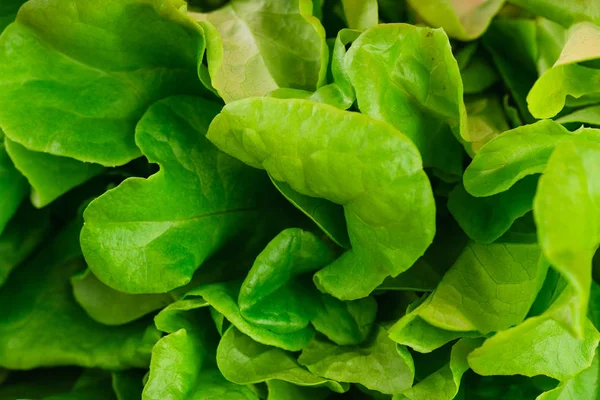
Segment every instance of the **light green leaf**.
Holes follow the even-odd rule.
[[[153,311],[160,309],[173,302],[173,297],[168,294],[129,294],[118,291],[104,284],[96,278],[91,271],[88,269],[70,278],[73,288],[73,294],[75,299],[91,318],[105,325],[121,325],[135,320]]]
[[[244,319],[240,312],[236,299],[238,298],[240,284],[235,282],[229,283],[218,283],[201,286],[189,292],[186,297],[191,297],[200,296],[220,313],[224,315],[236,328],[256,341],[263,344],[277,347],[291,351],[298,351],[308,344],[312,338],[314,331],[306,329],[288,333],[275,333],[262,327],[252,324]]]
[[[462,339],[452,346],[450,358],[450,362],[409,389],[401,394],[394,397],[394,400],[410,399],[413,400],[428,400],[432,399],[441,400],[450,400],[454,399],[458,392],[463,374],[469,369],[467,357],[473,350],[480,346],[483,341],[482,339]]]
[[[497,243],[485,245],[471,243],[465,249],[456,262],[446,274],[436,289],[419,308],[419,316],[428,323],[440,328],[453,331],[478,331],[485,334],[506,329],[521,322],[525,317],[543,283],[549,265],[540,258],[541,251],[536,243]]]
[[[208,67],[213,86],[226,103],[247,97],[262,96],[278,88],[290,88],[314,91],[324,83],[327,71],[328,49],[325,40],[325,32],[318,19],[313,16],[312,4],[311,0],[293,0],[287,1],[269,0],[258,2],[247,0],[232,0],[229,4],[208,14],[192,14],[196,19],[209,22],[214,28],[203,23],[208,35]]]
[[[34,209],[28,202],[23,202],[0,236],[0,286],[2,286],[13,269],[15,268],[28,258],[38,247],[51,231],[50,213],[48,209],[38,210]]]
[[[528,176],[515,184],[506,191],[487,197],[474,197],[466,191],[462,183],[457,185],[450,194],[448,200],[448,210],[471,239],[479,243],[492,243],[509,230],[515,220],[523,216],[533,208],[533,201],[536,191],[538,180],[538,176]]]
[[[542,173],[545,168],[549,158],[557,143],[572,138],[575,134],[570,132],[556,122],[549,120],[543,120],[533,124],[520,127],[506,132],[492,140],[482,147],[464,173],[464,186],[469,193],[477,197],[490,196],[507,190],[518,181],[528,175]]]
[[[531,11],[536,14],[557,22],[566,27],[568,27],[579,21],[590,21],[600,25],[600,5],[594,0],[580,0],[574,1],[552,0],[508,0],[512,3]]]
[[[499,11],[505,0],[484,0],[475,2],[467,0],[432,0],[428,1],[412,0],[408,0],[409,5],[430,25],[436,27],[441,27],[453,38],[465,41],[472,40],[480,36],[486,29],[494,15]]]
[[[573,304],[567,325],[580,337],[583,333],[592,279],[592,259],[600,243],[600,183],[600,142],[592,143],[580,137],[567,142],[560,143],[553,152],[543,176],[541,177],[534,203],[534,213],[540,244],[547,258],[557,271],[563,275],[574,289],[578,300]]]
[[[471,144],[472,154],[476,153],[481,147],[494,138],[506,131],[510,129],[499,98],[493,95],[482,95],[480,96],[468,96],[465,101],[469,134]]]
[[[389,123],[410,138],[420,151],[425,167],[433,167],[448,175],[460,176],[462,172],[462,149],[455,137],[468,139],[462,85],[458,66],[453,56],[448,38],[444,31],[404,24],[384,24],[371,28],[354,41],[346,57],[346,71],[355,89],[359,108],[364,114]]]
[[[299,364],[292,354],[278,348],[268,346],[258,343],[242,333],[234,327],[230,327],[222,338],[217,349],[217,363],[220,370],[229,381],[239,384],[249,384],[275,380],[281,380],[301,386],[327,387],[336,392],[342,393],[348,390],[349,385],[321,378],[313,374]]]
[[[4,142],[1,140],[3,136],[0,129],[0,193],[2,193],[0,200],[0,233],[2,233],[8,223],[17,210],[22,201],[26,196],[28,188],[27,181],[19,172],[15,167],[8,154],[5,148]]]
[[[596,354],[590,367],[584,370],[571,379],[565,381],[558,385],[555,389],[545,392],[536,398],[536,400],[572,400],[570,399],[592,400],[597,399],[600,392],[599,378],[600,376],[600,364],[598,354],[598,350],[596,350]]]
[[[264,168],[275,180],[287,182],[295,191],[308,196],[323,198],[344,206],[349,236],[353,247],[334,262],[315,274],[315,281],[320,289],[340,299],[347,300],[365,297],[389,275],[395,276],[409,268],[431,243],[435,230],[433,196],[417,150],[410,140],[389,125],[359,114],[339,110],[333,107],[302,100],[285,100],[270,98],[254,98],[231,103],[212,121],[207,137],[222,150],[256,168]]]
[[[342,0],[344,12],[348,26],[352,29],[363,30],[370,28],[378,24],[378,7],[377,0]]]
[[[130,178],[92,202],[84,213],[85,225],[81,235],[82,248],[90,269],[104,283],[125,293],[161,293],[184,285],[190,281],[194,272],[207,258],[253,221],[257,215],[263,198],[270,194],[268,179],[259,172],[218,151],[204,136],[211,120],[218,111],[218,105],[200,98],[179,96],[165,99],[151,106],[136,128],[136,141],[150,162],[158,163],[162,169],[148,179]]]
[[[471,353],[468,357],[469,366],[479,375],[511,375],[518,374],[528,376],[545,375],[563,381],[573,377],[591,365],[597,348],[600,335],[593,325],[589,320],[585,322],[583,338],[579,339],[571,335],[560,323],[556,322],[557,316],[569,312],[572,295],[570,290],[565,290],[548,311],[542,315],[529,318],[517,326],[498,333],[486,340],[482,346]]]
[[[0,303],[13,306],[0,308],[0,334],[5,340],[0,341],[0,366],[15,369],[27,369],[45,366],[74,365],[112,369],[121,369],[131,367],[146,367],[150,357],[150,351],[160,334],[144,320],[117,327],[109,327],[92,321],[73,299],[69,279],[75,273],[85,268],[78,242],[80,223],[71,223],[67,228],[53,238],[32,258],[13,272],[0,290]]]
[[[241,314],[248,322],[276,333],[288,334],[305,329],[312,331],[308,325],[315,316],[320,293],[315,290],[311,281],[303,281],[300,276],[317,270],[332,262],[335,258],[333,253],[326,244],[313,234],[297,228],[290,228],[277,235],[258,256],[241,286],[238,299],[238,303]]]
[[[341,382],[358,383],[372,390],[376,390],[385,394],[396,394],[412,386],[414,375],[414,364],[411,356],[405,347],[397,347],[396,343],[388,338],[385,329],[379,326],[367,343],[357,346],[338,346],[328,341],[316,338],[304,349],[298,360],[300,364],[305,365],[313,374]]]
[[[461,76],[465,94],[476,94],[485,91],[498,81],[499,77],[496,71],[486,55],[480,53],[476,53],[465,67],[461,69]]]
[[[321,198],[305,196],[295,191],[285,182],[271,179],[273,184],[286,199],[307,216],[333,241],[340,246],[346,249],[350,247],[343,207]]]
[[[591,106],[580,109],[556,119],[556,121],[562,124],[575,124],[579,125],[583,124],[596,126],[600,126],[600,105],[594,105],[596,106]]]
[[[16,167],[27,179],[31,187],[31,201],[33,205],[39,208],[46,206],[71,189],[83,183],[102,172],[104,167],[98,164],[86,163],[70,158],[51,155],[47,153],[33,151],[5,137],[6,150]]]
[[[110,3],[100,0],[30,0],[20,10],[16,22],[6,29],[0,40],[0,124],[8,137],[31,150],[112,166],[124,164],[141,155],[134,141],[134,127],[148,106],[160,98],[176,94],[189,94],[205,92],[197,77],[197,64],[203,53],[204,41],[202,29],[185,15],[180,8],[184,3],[180,0],[124,0]]]
[[[558,59],[552,68],[544,72],[532,87],[527,98],[529,109],[536,118],[552,118],[563,109],[567,96],[578,98],[588,95],[594,95],[600,92],[600,70],[577,64],[583,62],[600,58],[600,27],[588,22],[583,22],[573,26],[569,31],[568,38]]]

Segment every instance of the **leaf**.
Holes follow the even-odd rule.
[[[425,321],[440,328],[453,331],[478,331],[485,334],[509,328],[523,320],[543,283],[548,266],[540,257],[540,250],[537,244],[507,243],[497,243],[486,245],[470,243],[453,266],[446,274],[436,289],[420,309],[419,314]]]
[[[448,175],[460,176],[462,172],[462,149],[454,137],[469,139],[466,135],[466,114],[463,101],[463,92],[459,70],[446,35],[443,31],[403,24],[386,24],[374,27],[365,32],[352,44],[345,61],[346,71],[355,89],[359,108],[364,114],[389,123],[412,140],[422,154],[424,167],[433,167]]]
[[[507,131],[489,142],[481,148],[465,171],[463,178],[465,189],[472,195],[477,197],[490,196],[507,190],[518,181],[526,176],[543,172],[553,150],[558,143],[573,137],[574,135],[559,124],[550,120],[543,120],[533,124],[524,126]]]
[[[300,364],[304,365],[314,374],[340,382],[360,383],[369,389],[378,391],[385,394],[392,394],[399,393],[412,386],[414,375],[414,367],[412,358],[405,347],[397,347],[395,342],[387,338],[387,334],[382,327],[378,327],[369,341],[359,346],[338,346],[328,341],[316,338],[304,349],[298,360]]]
[[[401,394],[394,397],[394,400],[408,399],[415,400],[426,400],[430,399],[449,400],[454,399],[458,392],[463,374],[470,368],[467,362],[467,355],[482,344],[483,339],[462,339],[452,346],[450,358],[450,362],[409,389]]]
[[[17,210],[20,204],[26,195],[28,187],[27,182],[15,167],[7,153],[3,142],[0,142],[0,192],[2,196],[0,200],[0,232],[1,234]],[[2,132],[0,129],[0,139],[2,139]]]
[[[311,233],[297,228],[292,228],[283,231],[275,237],[259,255],[241,286],[238,301],[241,314],[246,321],[276,333],[288,334],[305,329],[312,331],[308,325],[315,315],[319,299],[312,282],[305,283],[299,278],[303,274],[313,272],[332,262],[335,258],[333,253],[324,242]]]
[[[463,41],[472,40],[480,36],[486,29],[492,18],[500,9],[503,4],[503,0],[484,0],[475,2],[466,0],[437,0],[425,2],[414,0],[408,0],[408,4],[429,24],[435,27],[442,27],[452,37]]]
[[[552,264],[567,280],[574,289],[578,299],[571,310],[568,325],[580,338],[583,333],[588,304],[591,283],[592,259],[600,243],[600,231],[597,224],[600,219],[600,186],[596,183],[600,177],[600,143],[593,143],[578,137],[577,140],[560,143],[552,154],[539,184],[534,203],[534,214],[537,227],[540,245],[546,257]]]
[[[226,103],[247,97],[262,96],[280,87],[314,91],[324,83],[328,58],[328,50],[325,40],[325,32],[318,19],[312,15],[313,6],[310,0],[295,0],[284,2],[273,0],[254,2],[247,0],[233,0],[226,6],[207,14],[193,14],[198,20],[207,21],[215,27],[203,25],[208,32],[208,68],[213,86]]]
[[[352,29],[363,30],[370,28],[378,24],[378,7],[377,0],[342,0],[342,3],[348,27]]]
[[[305,196],[293,190],[287,183],[270,179],[273,184],[286,199],[308,217],[333,241],[341,247],[346,248],[350,248],[350,244],[344,216],[344,211],[342,207],[329,201],[320,198]]]
[[[27,179],[31,187],[31,201],[33,205],[39,208],[46,206],[71,189],[85,182],[91,178],[101,173],[104,169],[101,165],[81,162],[71,158],[56,156],[41,152],[32,151],[17,143],[5,137],[5,148],[16,167]]]
[[[574,337],[556,320],[559,315],[569,311],[569,305],[572,296],[570,291],[566,289],[547,312],[539,316],[529,318],[517,326],[498,333],[485,341],[483,345],[471,353],[468,357],[468,362],[473,371],[481,375],[509,375],[518,374],[528,376],[545,375],[560,380],[569,379],[590,366],[593,360],[600,336],[590,321],[585,322],[584,334],[581,339]]]
[[[558,22],[564,26],[568,27],[579,21],[588,21],[595,22],[596,24],[600,23],[600,5],[593,0],[579,0],[575,2],[564,2],[561,0],[508,0],[512,3],[529,10],[534,13],[554,21]]]
[[[327,387],[335,392],[342,393],[348,390],[349,385],[321,378],[313,374],[299,364],[292,354],[278,348],[267,346],[254,341],[249,336],[245,335],[235,328],[231,326],[222,338],[217,349],[217,362],[219,369],[229,381],[239,384],[249,384],[275,380],[285,381],[299,386],[320,387]]]
[[[149,361],[151,348],[159,337],[159,333],[148,325],[148,321],[141,320],[135,323],[114,327],[105,326],[90,319],[73,299],[69,279],[75,273],[85,268],[78,242],[80,223],[72,223],[50,241],[32,258],[13,272],[0,290],[0,300],[2,304],[14,304],[0,309],[0,334],[5,340],[0,341],[0,366],[13,369],[28,369],[45,366],[74,365],[112,369],[121,369],[131,367],[145,367]]]
[[[330,397],[331,392],[325,388],[317,388],[297,386],[280,380],[272,380],[267,382],[268,394],[267,400],[286,400],[290,399],[299,400],[323,400]]]
[[[129,294],[117,291],[99,281],[91,271],[88,269],[70,278],[73,288],[73,294],[75,299],[92,319],[106,325],[121,325],[135,320],[153,311],[160,309],[173,302],[173,297],[168,294]]]
[[[134,141],[134,127],[148,106],[160,98],[176,94],[191,94],[205,92],[197,78],[197,63],[203,52],[204,42],[202,29],[181,12],[181,0],[125,0],[108,4],[100,0],[30,0],[20,10],[16,22],[7,28],[0,39],[0,83],[3,89],[0,95],[0,124],[8,138],[31,150],[109,166],[121,165],[141,155]]]
[[[448,210],[471,239],[479,243],[485,244],[494,242],[510,229],[514,221],[532,210],[538,181],[538,176],[528,176],[515,184],[506,191],[487,197],[474,197],[467,192],[462,184],[458,184],[449,195],[448,202]]]
[[[465,68],[461,68],[461,75],[465,94],[476,94],[485,91],[497,82],[499,78],[498,74],[488,59],[482,54],[476,53]]]
[[[36,210],[27,202],[23,202],[0,236],[0,287],[4,284],[12,270],[18,266],[28,258],[39,246],[47,237],[51,230],[50,213],[48,209],[40,210]]]
[[[283,100],[271,98],[254,98],[228,104],[212,122],[207,137],[221,149],[255,168],[264,168],[275,180],[287,182],[296,192],[313,197],[320,197],[345,206],[345,215],[352,248],[334,262],[317,273],[314,278],[319,289],[343,300],[350,300],[365,297],[389,275],[397,275],[410,267],[431,242],[434,232],[434,211],[433,200],[428,180],[422,169],[418,151],[406,137],[388,125],[359,114],[342,111],[332,107],[303,100]]]
[[[563,382],[555,388],[542,394],[535,399],[537,400],[557,400],[580,399],[596,399],[600,391],[598,380],[600,373],[600,365],[597,351],[590,367],[584,370],[571,379]]]
[[[256,341],[263,344],[277,347],[291,351],[298,351],[311,341],[314,331],[305,329],[288,333],[276,333],[262,327],[253,324],[245,320],[242,315],[236,301],[238,297],[240,284],[235,282],[229,283],[218,283],[201,286],[189,292],[185,297],[190,298],[200,296],[220,313],[224,315],[236,328]]]
[[[117,400],[137,400],[141,398],[143,387],[143,379],[144,375],[143,370],[127,370],[129,371],[113,372],[112,375],[112,386],[117,397]]]
[[[600,126],[600,105],[594,105],[596,106],[591,106],[580,109],[556,119],[556,121],[562,124],[577,124],[578,127],[582,124],[597,126]]]
[[[600,71],[578,64],[582,62],[600,58],[600,53],[597,49],[600,45],[600,27],[588,22],[583,22],[573,26],[569,31],[568,37],[560,56],[552,68],[543,73],[533,86],[527,98],[529,109],[536,118],[552,118],[563,109],[567,96],[572,96],[576,98],[600,92]]]
[[[136,141],[150,162],[157,163],[162,167],[159,172],[147,179],[130,178],[92,202],[84,213],[85,225],[81,235],[82,248],[90,269],[102,282],[115,289],[128,293],[161,293],[184,285],[190,281],[194,272],[206,259],[246,226],[252,224],[265,197],[270,193],[266,189],[269,181],[259,172],[246,167],[236,160],[219,152],[205,139],[204,135],[212,118],[218,112],[218,105],[197,97],[171,97],[157,103],[150,108],[136,128]]]

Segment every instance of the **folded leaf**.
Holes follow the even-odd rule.
[[[198,58],[203,54],[204,42],[202,29],[182,13],[180,0],[125,0],[108,4],[101,0],[31,0],[20,9],[16,22],[7,28],[0,39],[0,83],[3,89],[0,95],[0,125],[10,139],[32,150],[110,166],[121,165],[141,155],[134,141],[134,126],[150,104],[168,95],[200,93],[204,91],[197,77]]]
[[[311,0],[294,0],[282,2],[275,0],[256,2],[245,0],[233,0],[226,6],[207,14],[192,14],[196,19],[209,21],[215,28],[207,27],[208,39],[208,68],[213,86],[226,103],[247,97],[262,96],[280,87],[314,91],[324,83],[328,58],[328,50],[325,40],[325,32],[318,19],[312,15],[313,6]]]
[[[5,138],[6,150],[17,168],[27,179],[31,187],[31,203],[39,208],[44,207],[74,187],[79,185],[102,172],[104,168],[98,164],[85,163],[71,158],[56,156],[41,152],[31,151],[18,143]]]
[[[408,0],[410,6],[426,21],[431,25],[435,27],[442,27],[451,37],[465,41],[474,39],[480,36],[485,30],[493,17],[500,9],[503,4],[504,0],[484,0],[475,2],[467,0],[437,0],[425,2],[414,0]]]
[[[455,137],[468,139],[466,128],[466,114],[463,101],[463,90],[458,66],[452,54],[450,44],[444,31],[404,24],[386,24],[376,26],[363,33],[352,45],[346,57],[345,64],[348,75],[355,89],[359,107],[362,113],[391,124],[411,139],[420,151],[425,167],[433,167],[448,175],[460,176],[462,172],[462,150]]]
[[[173,302],[173,297],[168,294],[129,294],[117,291],[99,281],[88,268],[70,279],[73,287],[73,294],[76,300],[91,318],[103,324],[110,325],[121,325],[135,320],[153,311],[160,309]]]
[[[540,244],[545,256],[560,273],[564,276],[575,291],[578,299],[571,310],[568,324],[579,337],[583,334],[592,280],[592,259],[600,243],[600,183],[600,142],[592,143],[579,137],[570,141],[558,144],[549,160],[543,176],[541,177],[534,203],[534,213]],[[597,136],[600,140],[600,131]]]
[[[241,286],[238,301],[241,314],[245,319],[253,324],[278,333],[291,333],[307,328],[310,322],[315,316],[318,305],[320,293],[316,292],[311,281],[302,281],[299,276],[320,269],[334,260],[334,254],[325,243],[311,233],[297,228],[292,228],[283,231],[275,237],[259,255]]]
[[[542,173],[545,168],[549,158],[557,143],[572,138],[575,134],[570,132],[556,122],[549,120],[543,120],[533,124],[524,126],[505,132],[482,147],[466,170],[463,178],[466,191],[477,197],[490,196],[507,190],[518,181],[528,175]]]
[[[160,165],[161,171],[147,179],[130,178],[92,202],[84,212],[85,224],[81,237],[82,248],[90,269],[104,283],[118,290],[129,293],[161,293],[186,284],[201,264],[243,228],[253,222],[269,184],[265,176],[217,150],[204,136],[212,117],[218,112],[219,106],[201,98],[180,96],[162,100],[151,107],[136,127],[136,141],[149,160]]]
[[[569,31],[567,40],[559,58],[552,68],[543,73],[533,86],[527,98],[528,105],[532,115],[538,118],[552,118],[563,109],[567,96],[578,98],[588,95],[597,95],[600,91],[600,70],[577,64],[583,62],[600,58],[600,27],[588,22],[583,22],[573,26]]]
[[[482,95],[478,96],[470,96],[465,99],[468,127],[470,140],[472,141],[471,148],[473,154],[477,152],[481,147],[494,138],[506,131],[510,129],[500,101],[498,97],[493,95]]]
[[[220,313],[224,315],[236,328],[256,341],[263,344],[277,347],[291,351],[298,351],[308,344],[312,338],[314,333],[313,329],[304,329],[288,333],[275,333],[268,329],[253,324],[245,320],[240,312],[239,306],[236,301],[239,293],[240,284],[235,282],[221,283],[203,285],[189,292],[186,296],[189,298],[200,296]]]
[[[482,339],[462,339],[452,346],[450,358],[450,362],[409,389],[401,394],[394,397],[394,400],[410,399],[411,400],[427,400],[431,399],[448,400],[454,399],[458,392],[463,374],[469,369],[467,357],[473,350],[480,346],[483,341]]]
[[[304,349],[298,360],[300,364],[305,365],[313,374],[341,382],[359,383],[372,390],[376,390],[385,394],[396,394],[412,386],[414,375],[414,365],[411,355],[405,347],[397,347],[396,343],[388,338],[385,329],[379,326],[369,341],[359,346],[338,346],[328,341],[316,338]]]
[[[85,268],[78,242],[80,223],[72,223],[50,241],[31,259],[13,272],[0,290],[0,303],[13,305],[0,308],[0,338],[0,366],[15,369],[27,369],[45,366],[74,365],[112,369],[121,369],[131,367],[145,367],[149,361],[151,348],[160,336],[154,328],[148,328],[148,321],[141,320],[137,322],[117,327],[110,327],[97,323],[86,314],[73,299],[69,280],[73,274]]]
[[[249,384],[275,380],[288,382],[301,386],[327,387],[335,392],[342,393],[348,390],[349,385],[327,380],[314,375],[298,363],[292,354],[281,349],[264,345],[254,341],[249,336],[245,335],[235,328],[231,326],[222,338],[217,349],[217,363],[225,378],[232,382],[239,384]]]
[[[6,151],[4,143],[2,140],[2,132],[0,129],[0,193],[2,193],[0,200],[0,233],[2,233],[9,221],[17,210],[20,204],[27,194],[28,187],[27,182],[14,165]]]
[[[471,239],[479,243],[492,243],[509,230],[515,220],[523,216],[533,209],[533,201],[536,191],[538,180],[538,176],[529,176],[516,183],[506,191],[487,197],[474,197],[467,192],[462,184],[458,184],[449,195],[448,202],[448,210]]]
[[[345,300],[365,297],[389,275],[397,275],[410,267],[432,241],[434,230],[434,204],[428,180],[422,169],[419,153],[409,139],[388,125],[359,114],[342,111],[332,107],[303,100],[285,100],[270,98],[245,99],[228,105],[213,121],[207,137],[221,149],[254,167],[266,169],[273,179],[286,182],[297,192],[314,197],[321,197],[344,206],[349,235],[353,248],[315,275],[315,281],[320,289]]]
[[[589,399],[597,399],[600,392],[600,388],[598,380],[600,373],[600,364],[597,350],[591,366],[581,372],[571,379],[565,381],[552,390],[545,392],[536,398],[536,400],[550,400]]]

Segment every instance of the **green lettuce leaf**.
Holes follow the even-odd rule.
[[[338,346],[326,340],[315,338],[308,346],[303,349],[298,361],[316,375],[342,382],[359,383],[369,389],[378,391],[385,394],[394,394],[399,393],[411,387],[414,377],[414,364],[409,352],[405,347],[397,347],[396,343],[389,339],[384,328],[378,327],[368,342],[358,346]]]
[[[0,343],[0,366],[16,369],[27,369],[44,366],[73,365],[111,369],[122,369],[130,367],[144,367],[148,365],[151,348],[159,337],[159,333],[144,320],[117,327],[110,327],[100,324],[89,318],[72,297],[70,277],[85,268],[78,240],[81,223],[74,222],[53,238],[32,258],[13,272],[0,290],[0,303],[14,305],[0,308],[0,337],[4,338]]]
[[[112,386],[118,400],[137,400],[141,398],[143,389],[144,370],[135,369],[137,370],[131,370],[115,372],[112,373]]]
[[[229,103],[212,122],[207,137],[221,149],[255,168],[265,169],[275,180],[284,181],[299,193],[315,197],[320,197],[345,206],[345,215],[352,248],[315,275],[315,281],[320,289],[344,300],[350,300],[365,297],[389,275],[397,275],[410,267],[432,241],[434,232],[434,204],[428,180],[422,168],[418,151],[408,138],[386,124],[359,114],[342,111],[333,107],[303,100],[285,100],[270,98],[256,98]]]
[[[563,382],[553,389],[542,394],[535,399],[537,400],[550,400],[589,399],[597,399],[600,392],[599,380],[600,372],[600,364],[597,350],[591,366],[587,368],[572,378]]]
[[[110,166],[121,165],[141,155],[134,141],[134,126],[150,104],[168,95],[200,93],[205,91],[197,78],[198,58],[203,54],[204,42],[202,29],[182,13],[182,0],[125,0],[108,4],[104,1],[62,0],[30,0],[20,10],[16,22],[7,28],[0,39],[0,83],[3,88],[0,94],[0,125],[10,139],[32,150]]]
[[[597,141],[593,143],[580,137],[558,144],[549,160],[545,171],[540,180],[534,203],[534,213],[540,244],[546,257],[552,264],[567,280],[574,289],[577,299],[568,315],[567,325],[579,336],[583,335],[592,278],[592,259],[600,243],[600,230],[598,226],[600,219],[600,147],[600,131],[596,131]]]
[[[486,29],[494,15],[499,11],[505,0],[484,0],[475,2],[467,0],[436,0],[430,1],[408,0],[408,4],[429,24],[435,27],[442,27],[451,37],[465,41],[474,39],[480,36]]]
[[[26,0],[4,0],[0,5],[0,33],[11,23],[13,22],[20,7],[24,4]]]
[[[531,11],[536,14],[557,22],[566,27],[568,27],[579,21],[590,21],[600,25],[600,5],[594,0],[563,1],[561,0],[507,0],[510,2]]]
[[[363,30],[370,28],[378,24],[378,5],[377,0],[342,0],[342,3],[348,27],[352,29]]]
[[[163,308],[173,302],[173,297],[168,294],[129,294],[117,291],[99,281],[91,271],[88,269],[70,278],[75,299],[91,318],[105,325],[121,325],[135,320],[153,311]]]
[[[325,40],[325,32],[318,19],[313,16],[312,4],[311,0],[292,0],[283,2],[275,0],[257,2],[246,0],[232,0],[229,4],[208,14],[192,14],[197,20],[208,21],[211,25],[203,25],[207,31],[208,49],[208,68],[213,86],[226,103],[239,99],[255,96],[263,96],[278,88],[290,88],[314,91],[324,83],[327,71],[328,49]]]
[[[354,41],[346,57],[346,70],[355,89],[359,108],[362,113],[391,124],[411,139],[420,151],[425,167],[433,167],[450,176],[460,176],[462,172],[462,148],[454,137],[467,139],[466,117],[460,73],[456,62],[452,55],[450,44],[444,31],[404,24],[385,24],[371,28]]]
[[[527,98],[528,105],[532,115],[538,118],[552,118],[563,109],[568,95],[577,99],[589,95],[597,95],[600,91],[600,70],[579,64],[580,63],[600,58],[600,27],[588,22],[583,22],[573,26],[569,31],[567,40],[558,59],[551,68],[543,73],[533,86]]]
[[[102,172],[104,167],[98,164],[86,163],[71,158],[56,156],[41,152],[32,151],[18,143],[5,138],[5,148],[16,167],[27,179],[31,187],[31,201],[33,205],[39,208],[46,206],[71,189],[83,183]]]
[[[245,166],[236,160],[216,150],[204,135],[213,116],[218,112],[219,106],[201,98],[180,96],[168,98],[152,105],[136,128],[136,141],[149,160],[160,165],[161,171],[147,179],[130,178],[92,202],[84,213],[85,225],[81,235],[82,248],[90,269],[104,283],[125,293],[161,293],[186,284],[190,281],[195,270],[210,256],[244,227],[250,225],[257,215],[263,199],[268,193],[268,179],[259,172]],[[156,208],[157,200],[161,206]]]
[[[479,95],[477,96],[469,96],[465,98],[469,136],[471,142],[471,152],[474,154],[484,145],[491,140],[509,129],[509,126],[499,98],[494,95]]]
[[[298,386],[279,380],[271,380],[267,382],[268,394],[267,400],[286,400],[290,399],[299,400],[323,400],[330,397],[331,392],[326,388],[318,388]]]
[[[299,364],[293,354],[277,348],[264,345],[257,342],[242,333],[234,327],[230,327],[222,338],[217,349],[217,362],[219,369],[229,381],[239,384],[249,384],[275,380],[285,381],[299,386],[322,387],[327,387],[335,392],[342,393],[348,390],[349,385],[321,378],[313,374]]]

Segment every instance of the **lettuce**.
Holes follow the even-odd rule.
[[[600,284],[600,8],[595,0],[428,0],[189,0],[2,0],[0,14],[0,305],[0,399],[198,400],[203,399],[280,400],[321,400],[341,398],[400,400],[502,399],[583,400],[599,398]]]

